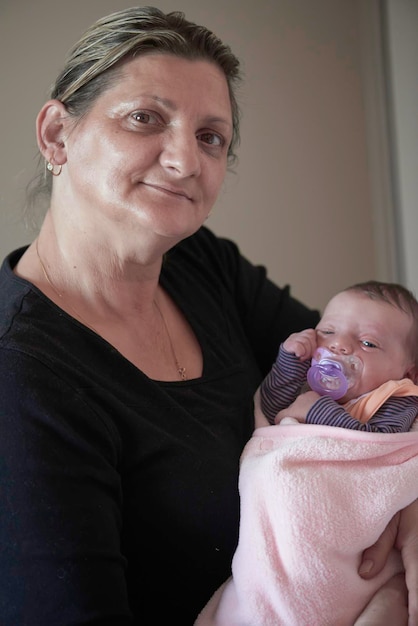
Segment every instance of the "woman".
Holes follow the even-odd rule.
[[[290,333],[316,324],[318,316],[267,280],[263,269],[249,265],[232,243],[218,239],[202,226],[217,196],[238,139],[238,111],[234,90],[239,77],[238,60],[214,35],[176,13],[166,15],[153,8],[134,8],[108,16],[91,27],[70,53],[66,63],[37,119],[38,144],[52,188],[49,207],[37,239],[28,247],[7,257],[0,276],[2,317],[0,354],[2,435],[1,444],[3,502],[1,578],[1,622],[7,624],[95,624],[108,625],[168,623],[175,618],[190,625],[215,589],[227,578],[237,538],[239,509],[237,481],[239,456],[253,429],[253,394],[274,360],[277,345]]]

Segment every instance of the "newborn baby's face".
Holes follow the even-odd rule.
[[[413,376],[415,368],[408,349],[413,321],[409,315],[388,302],[373,299],[366,294],[349,290],[338,294],[329,302],[316,329],[318,347],[327,349],[338,359],[345,359],[351,356],[353,366],[350,370],[354,376],[353,384],[339,402],[345,402],[373,390],[389,380],[397,380]]]

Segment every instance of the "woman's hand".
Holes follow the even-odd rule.
[[[358,572],[364,579],[370,579],[381,571],[387,559],[390,549],[394,546],[400,550],[405,569],[405,575],[400,575],[403,580],[404,591],[407,595],[408,615],[408,620],[404,622],[401,621],[403,597],[402,586],[397,576],[379,590],[354,626],[362,626],[366,624],[380,626],[395,624],[413,626],[418,626],[418,500],[416,500],[407,507],[395,515],[377,542],[363,553],[363,558]],[[396,598],[396,604],[391,610],[399,610],[398,621],[390,618],[391,614],[388,609],[386,597],[391,597],[393,602]],[[364,621],[368,611],[370,621]],[[373,614],[373,621],[370,620]]]
[[[408,596],[404,574],[402,573],[393,577],[384,585],[379,590],[373,597],[363,612],[355,622],[353,626],[408,626]]]

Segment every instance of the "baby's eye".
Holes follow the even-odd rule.
[[[197,135],[198,139],[203,142],[209,145],[214,146],[223,146],[225,142],[222,136],[216,133],[207,131],[208,132],[203,132]]]
[[[317,329],[317,332],[322,335],[330,335],[334,334],[334,331],[326,329]]]
[[[366,347],[373,348],[377,348],[377,345],[372,342],[368,340],[362,340],[362,344]]]

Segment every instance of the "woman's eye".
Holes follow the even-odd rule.
[[[198,139],[203,142],[209,145],[214,146],[223,146],[224,144],[224,138],[216,133],[210,132],[204,132],[197,135]]]
[[[133,113],[132,112],[132,117],[134,120],[143,124],[158,124],[158,121],[157,116],[151,113],[144,111],[137,111]]]

